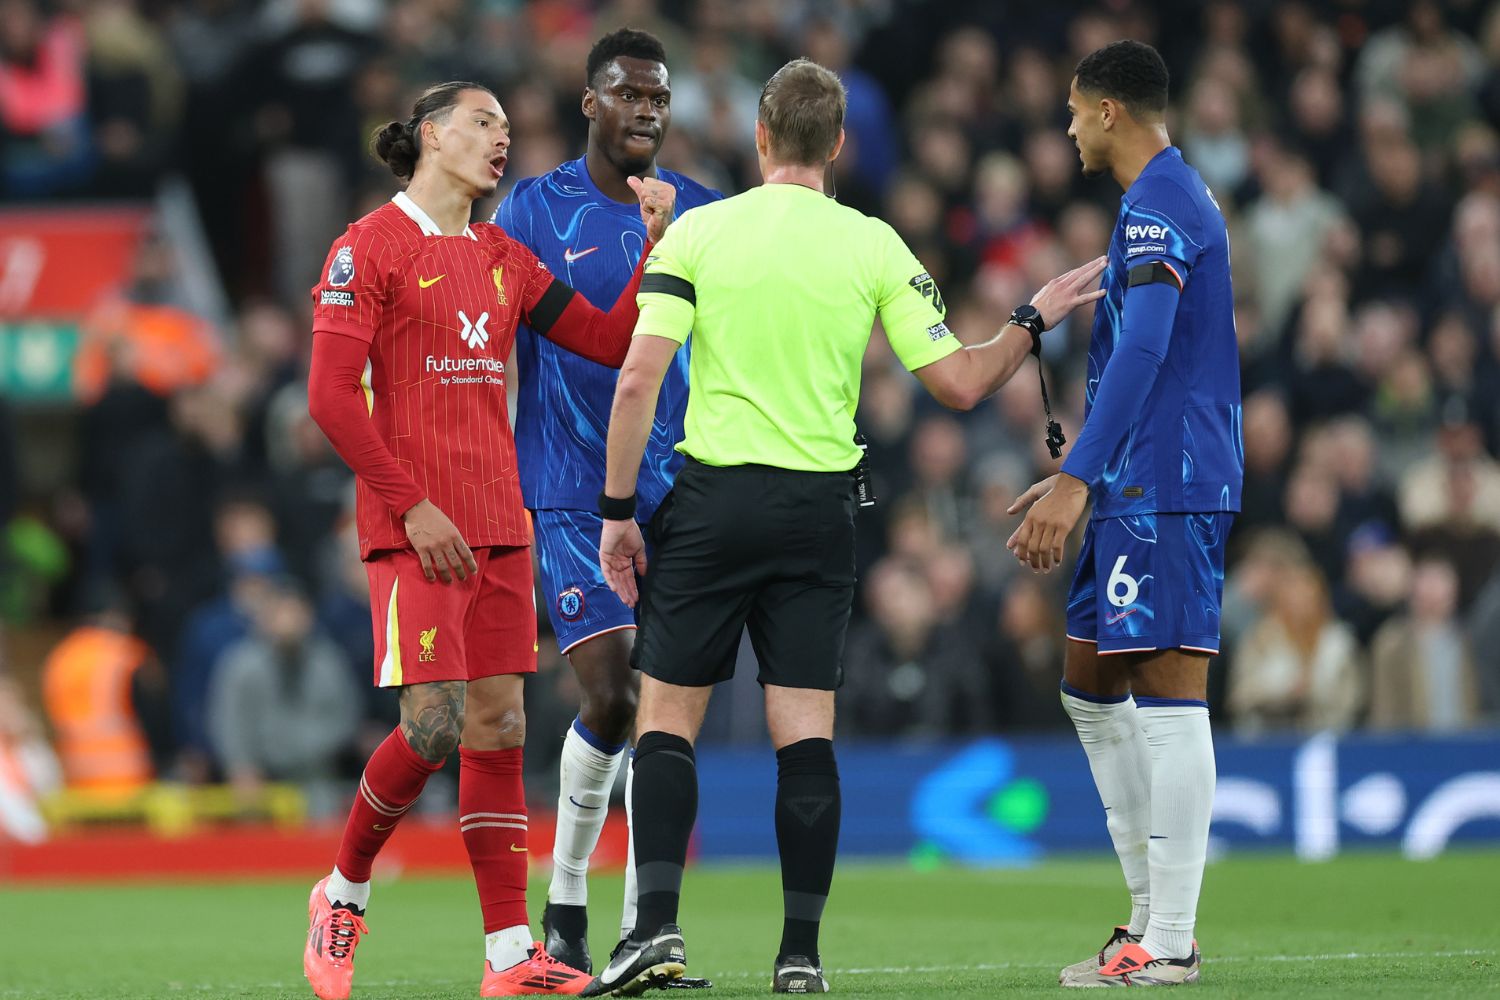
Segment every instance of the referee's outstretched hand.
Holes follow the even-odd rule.
[[[1069,315],[1078,306],[1104,297],[1105,289],[1098,287],[1098,281],[1108,262],[1107,257],[1102,256],[1092,260],[1049,281],[1032,299],[1031,304],[1041,313],[1044,329],[1050,329]]]
[[[479,571],[473,553],[452,521],[438,508],[428,500],[424,499],[407,511],[403,518],[407,535],[419,558],[423,572],[430,583],[440,578],[444,584],[451,584],[455,575],[460,581]]]
[[[637,575],[644,575],[648,567],[643,537],[639,526],[633,519],[619,520],[606,519],[603,523],[600,550],[600,564],[606,582],[614,593],[629,607],[634,608],[638,603]]]

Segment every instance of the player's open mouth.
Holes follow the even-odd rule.
[[[628,138],[631,140],[653,145],[658,141],[660,133],[654,130],[633,130],[628,133]]]
[[[490,159],[490,167],[492,172],[497,179],[503,175],[504,169],[508,159],[507,154],[500,154]]]

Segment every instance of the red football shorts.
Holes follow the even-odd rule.
[[[535,672],[537,668],[537,616],[533,586],[533,571],[530,547],[493,547],[473,550],[479,573],[448,584],[427,581],[416,553],[411,550],[388,551],[367,561],[375,646],[375,684],[381,688],[440,681],[470,680],[497,675]]]

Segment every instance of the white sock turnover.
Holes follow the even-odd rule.
[[[495,971],[503,971],[524,961],[529,957],[529,950],[534,940],[529,925],[523,924],[486,934],[485,939],[486,960]]]
[[[325,885],[325,897],[331,905],[346,904],[363,911],[367,908],[370,895],[370,882],[351,882],[335,866]]]

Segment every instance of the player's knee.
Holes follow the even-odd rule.
[[[604,742],[612,744],[627,742],[638,709],[639,695],[632,684],[623,684],[588,692],[580,713],[586,726]]]
[[[466,705],[463,683],[440,682],[413,686],[403,690],[400,705],[402,730],[411,749],[426,761],[435,762],[444,760],[457,749],[465,725]]]
[[[520,703],[494,702],[479,704],[470,704],[463,733],[465,745],[486,749],[507,749],[524,746],[526,730],[524,710]]]
[[[446,759],[458,748],[464,720],[461,710],[457,717],[403,722],[403,731],[412,750],[425,760],[435,763]]]

